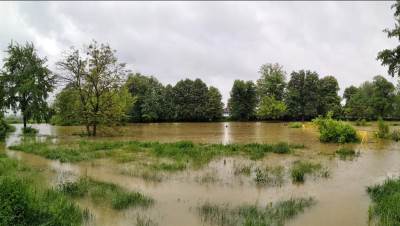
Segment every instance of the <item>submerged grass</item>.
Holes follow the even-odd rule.
[[[279,186],[283,184],[284,182],[284,173],[285,175],[284,167],[280,166],[276,166],[278,167],[268,167],[262,168],[258,167],[255,169],[255,173],[254,182],[258,185],[264,185]]]
[[[300,122],[290,122],[288,125],[289,128],[302,128],[303,126],[304,125]]]
[[[330,176],[329,170],[325,168],[319,163],[314,163],[307,161],[295,161],[292,166],[290,170],[290,172],[291,178],[293,183],[302,183],[305,181],[305,177],[308,175],[315,175],[320,176],[325,178]]]
[[[349,159],[353,159],[353,158],[358,156],[359,154],[359,152],[356,152],[354,149],[346,147],[343,147],[339,148],[336,152],[336,153],[340,158],[340,159],[344,160]]]
[[[63,184],[59,185],[59,191],[64,193],[73,197],[82,197],[88,195],[92,200],[96,202],[100,201],[105,202],[110,204],[112,208],[117,209],[124,209],[130,207],[148,207],[154,203],[153,199],[142,194],[138,192],[133,192],[127,191],[116,185],[111,183],[101,182],[85,177],[86,178],[81,178],[75,182],[67,182]]]
[[[299,198],[295,199],[293,198],[288,200],[275,203],[275,204],[270,203],[264,207],[260,207],[256,205],[243,205],[236,207],[231,207],[227,204],[218,205],[207,202],[197,208],[203,222],[221,226],[238,226],[242,225],[251,226],[264,226],[283,225],[288,220],[294,217],[305,210],[307,208],[315,204],[315,200],[312,198]]]
[[[388,179],[382,184],[375,185],[367,188],[367,191],[372,200],[373,204],[369,208],[369,221],[376,221],[377,225],[386,226],[399,225],[400,223],[400,178],[396,179]]]
[[[171,171],[182,170],[186,168],[185,162],[190,162],[196,165],[207,163],[217,156],[238,155],[245,155],[254,160],[261,159],[268,153],[286,154],[291,152],[296,148],[304,148],[304,145],[296,145],[283,142],[275,144],[260,144],[256,143],[246,144],[195,144],[189,141],[183,141],[171,143],[148,142],[130,141],[80,141],[66,144],[61,143],[55,144],[48,142],[25,142],[21,144],[9,147],[13,150],[26,152],[40,155],[46,158],[59,160],[63,162],[74,162],[109,157],[120,162],[135,161],[138,154],[166,158],[177,162],[172,164],[162,164],[154,167],[161,170]]]

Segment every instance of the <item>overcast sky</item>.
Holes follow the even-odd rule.
[[[395,40],[388,40],[382,29],[394,26],[393,12],[390,8],[392,2],[116,2],[42,2],[38,3],[20,2],[0,2],[0,49],[4,50],[11,39],[20,42],[31,41],[35,44],[41,56],[48,56],[49,66],[54,69],[54,63],[60,59],[60,53],[72,45],[80,47],[93,39],[110,44],[116,50],[121,61],[126,62],[132,71],[155,76],[163,83],[175,84],[178,80],[186,78],[200,78],[208,84],[219,88],[226,102],[234,79],[255,80],[259,77],[258,70],[263,63],[281,63],[289,75],[292,70],[308,69],[318,72],[320,76],[333,75],[337,78],[342,91],[347,85],[357,85],[379,74],[389,77],[383,67],[376,60],[377,52],[385,48],[391,48],[397,44]],[[3,50],[0,57],[4,57]]]

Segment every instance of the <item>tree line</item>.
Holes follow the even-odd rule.
[[[40,57],[32,43],[20,44],[13,41],[8,45],[0,72],[0,119],[4,118],[4,113],[9,110],[21,113],[25,130],[29,121],[44,121],[62,125],[84,125],[88,135],[96,135],[98,125],[105,124],[109,125],[124,122],[200,121],[216,121],[223,120],[224,107],[221,94],[217,88],[207,85],[200,79],[184,79],[173,85],[163,85],[155,77],[131,73],[117,57],[116,51],[107,44],[101,44],[93,41],[82,48],[70,47],[56,64],[56,73],[49,69],[46,57]],[[328,113],[336,118],[353,120],[362,119],[374,120],[380,117],[388,119],[400,119],[400,86],[395,86],[382,76],[377,76],[371,81],[366,81],[358,87],[352,86],[346,88],[342,97],[338,96],[339,86],[335,76],[320,77],[315,71],[307,70],[291,71],[289,80],[286,72],[280,64],[265,64],[260,67],[260,77],[256,82],[239,80],[234,81],[226,108],[231,120],[309,120]],[[393,49],[386,49],[378,53],[377,58],[384,66],[388,66],[388,74],[394,77],[400,75],[400,58],[398,54],[399,46]],[[400,40],[400,3],[396,2],[393,6],[395,10],[395,28],[385,30],[389,38],[395,37]],[[57,94],[53,104],[48,105],[48,97],[55,89],[56,85],[62,85],[63,89]]]

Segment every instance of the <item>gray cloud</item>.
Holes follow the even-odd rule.
[[[127,63],[132,70],[157,77],[163,83],[174,83],[183,78],[199,78],[220,89],[226,102],[234,79],[256,80],[259,76],[257,72],[261,64],[279,62],[289,73],[293,70],[308,69],[317,71],[321,76],[330,75],[336,76],[342,89],[352,84],[358,85],[378,74],[386,75],[386,69],[375,60],[377,52],[384,48],[395,46],[397,41],[387,39],[382,30],[394,24],[391,2],[116,2],[20,2],[16,3],[0,2],[0,49],[5,49],[10,40],[22,42],[33,41],[41,53],[49,58],[49,65],[53,68],[62,51],[73,45],[79,47],[93,39],[108,43],[117,50],[121,60]]]

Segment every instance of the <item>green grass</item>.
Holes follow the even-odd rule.
[[[290,122],[288,125],[289,128],[302,128],[303,124],[300,122]]]
[[[390,135],[391,139],[397,142],[400,140],[400,130],[398,129],[396,129],[392,131]]]
[[[260,159],[269,153],[286,154],[292,152],[294,148],[303,148],[305,145],[295,145],[282,142],[275,144],[260,144],[256,143],[246,144],[195,144],[189,141],[183,141],[171,143],[148,142],[130,141],[80,141],[76,142],[53,144],[49,142],[27,142],[14,146],[9,147],[11,150],[22,151],[39,155],[49,159],[56,159],[65,162],[75,162],[108,157],[120,162],[136,161],[138,156],[146,155],[152,157],[164,158],[175,161],[177,163],[163,164],[154,167],[158,169],[170,171],[182,170],[186,168],[185,162],[190,162],[194,165],[201,165],[208,162],[217,157],[235,155],[242,155],[247,156],[254,160]]]
[[[398,178],[396,179],[388,179],[382,184],[375,185],[367,188],[367,191],[372,200],[372,204],[369,209],[369,221],[376,221],[378,225],[384,226],[388,226],[399,225],[400,223],[400,179]]]
[[[252,166],[251,164],[245,165],[247,164],[234,164],[233,167],[233,171],[234,175],[241,175],[250,176],[251,174]]]
[[[233,207],[227,204],[218,205],[207,202],[198,207],[198,212],[203,222],[221,226],[239,226],[243,225],[248,226],[265,226],[284,225],[285,222],[302,212],[307,208],[315,204],[315,200],[312,198],[299,198],[295,199],[294,198],[287,200],[278,202],[274,204],[270,203],[263,207],[256,205],[244,205]]]
[[[33,169],[31,169],[14,160],[1,155],[0,160],[0,225],[14,225],[18,226],[33,225],[52,225],[69,226],[82,225],[86,213],[82,211],[77,206],[61,193],[52,189],[48,189],[43,186],[39,186],[40,182]]]
[[[81,178],[75,182],[67,182],[63,184],[59,185],[58,190],[64,193],[73,197],[78,197],[89,196],[93,201],[98,202],[104,202],[109,204],[112,208],[117,209],[124,209],[130,207],[134,207],[138,206],[143,207],[147,207],[153,204],[154,200],[138,192],[133,192],[127,191],[116,185],[111,183],[101,182],[85,177],[86,178]]]
[[[307,175],[314,174],[317,172],[321,172],[321,176],[324,177],[328,177],[329,175],[329,171],[325,170],[320,163],[314,163],[306,161],[295,161],[292,166],[290,170],[290,172],[291,178],[293,183],[301,183],[305,181],[306,174]]]

